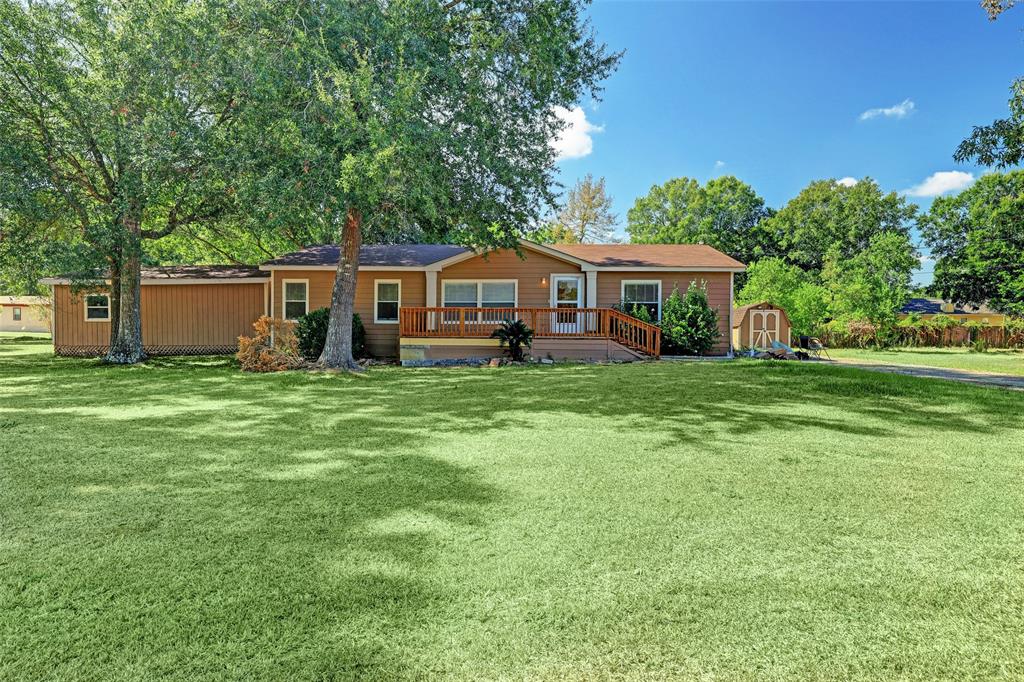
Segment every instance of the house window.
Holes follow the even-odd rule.
[[[110,307],[109,296],[104,294],[91,294],[85,296],[85,319],[88,321],[106,321],[110,319]]]
[[[292,321],[296,320],[308,312],[308,280],[283,280],[283,299],[284,319]]]
[[[22,321],[22,309],[19,307],[14,307],[12,312],[14,321]]]
[[[661,280],[624,280],[622,284],[621,299],[628,313],[635,304],[644,307],[648,310],[652,320],[661,320]]]
[[[511,308],[516,307],[517,297],[517,280],[507,280],[501,281],[491,280],[489,281],[445,281],[443,286],[442,299],[442,306],[447,307]]]
[[[375,280],[375,313],[374,322],[387,324],[398,323],[399,313],[401,293],[401,280]]]

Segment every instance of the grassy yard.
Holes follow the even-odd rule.
[[[1024,376],[1024,350],[993,349],[983,353],[973,353],[964,348],[898,348],[887,350],[832,349],[828,351],[831,357],[879,363],[889,363],[969,370],[974,371]]]
[[[740,362],[433,370],[378,368],[360,377],[318,374],[242,375],[225,359],[159,360],[131,369],[50,357],[44,344],[0,342],[0,679],[346,679],[953,679],[1024,678],[1024,396],[1018,393],[816,364]]]

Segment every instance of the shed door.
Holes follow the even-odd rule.
[[[771,348],[772,342],[779,340],[779,313],[775,310],[755,310],[751,312],[751,347],[758,348]]]

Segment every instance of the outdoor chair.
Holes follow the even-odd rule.
[[[826,359],[831,360],[827,352],[826,346],[816,337],[800,336],[800,348],[817,359],[821,359],[823,353]]]

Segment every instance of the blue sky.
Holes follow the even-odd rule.
[[[1024,7],[1010,11],[991,23],[974,0],[943,2],[654,2],[597,0],[591,10],[593,25],[608,47],[627,51],[618,71],[606,82],[600,103],[584,103],[564,144],[569,157],[560,161],[561,181],[568,186],[588,172],[605,177],[623,227],[627,209],[653,185],[681,175],[703,180],[730,173],[751,184],[770,206],[781,207],[813,179],[872,176],[887,190],[935,194],[939,189],[963,186],[986,170],[953,162],[952,153],[972,127],[1006,115],[1011,80],[1024,74]],[[930,264],[926,261],[918,279],[930,280]],[[926,207],[930,196],[913,196],[912,201]]]

